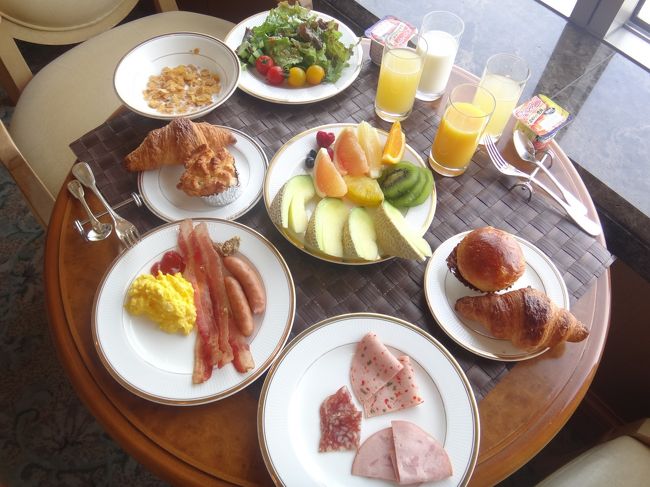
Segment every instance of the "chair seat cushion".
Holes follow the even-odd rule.
[[[628,436],[621,436],[592,448],[559,469],[541,482],[537,487],[574,486],[604,487],[619,486],[633,487],[647,486],[650,478],[650,449],[639,441]]]
[[[57,195],[75,159],[69,144],[105,121],[121,106],[113,87],[113,75],[116,65],[123,55],[140,42],[159,34],[182,31],[202,32],[223,39],[233,26],[231,22],[210,16],[191,12],[174,11],[152,15],[121,25],[88,40],[71,49],[47,65],[29,82],[16,105],[9,129],[11,136],[25,158],[53,196]]]

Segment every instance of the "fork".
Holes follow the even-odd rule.
[[[487,136],[484,139],[484,145],[494,165],[498,171],[506,175],[528,179],[539,187],[558,203],[576,223],[579,226],[589,235],[596,236],[602,234],[602,229],[600,225],[581,213],[580,209],[573,206],[566,202],[542,182],[528,174],[519,170],[506,161],[499,152],[491,137]]]
[[[83,185],[91,189],[103,205],[113,221],[116,234],[119,239],[127,249],[132,247],[137,243],[140,238],[140,234],[134,224],[118,215],[107,202],[97,188],[94,175],[89,165],[84,162],[78,162],[72,168],[72,173]]]

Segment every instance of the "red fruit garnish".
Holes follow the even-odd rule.
[[[175,251],[169,251],[165,253],[160,261],[153,264],[150,271],[153,276],[157,275],[159,271],[165,274],[175,274],[184,270],[185,264],[181,255]]]
[[[334,152],[332,146],[326,148],[326,149],[331,159],[335,158],[334,157]]]
[[[329,148],[333,143],[335,139],[335,135],[333,133],[329,132],[322,131],[318,131],[316,135],[317,145],[323,148]]]

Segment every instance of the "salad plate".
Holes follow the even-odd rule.
[[[288,86],[286,82],[279,86],[270,85],[262,75],[258,73],[254,67],[243,67],[239,80],[239,88],[251,95],[266,101],[283,104],[306,104],[321,101],[336,95],[344,90],[356,79],[360,72],[362,63],[363,52],[358,38],[351,29],[341,22],[326,14],[315,11],[309,11],[320,19],[327,21],[333,20],[338,23],[339,30],[342,34],[340,40],[345,46],[352,45],[354,50],[348,61],[348,66],[344,68],[339,79],[334,82],[323,82],[315,86],[307,85],[295,88]],[[261,25],[269,14],[269,10],[252,16],[237,24],[228,34],[225,39],[225,43],[236,52],[242,41],[247,29]]]
[[[297,175],[310,173],[305,164],[305,159],[309,151],[316,148],[316,132],[321,131],[331,132],[337,137],[344,128],[356,128],[358,124],[350,123],[336,123],[311,128],[295,136],[283,145],[271,160],[264,181],[263,195],[267,212],[271,215],[270,210],[273,199],[280,190],[286,181]],[[404,216],[408,224],[418,236],[424,235],[432,222],[436,207],[436,192],[434,184],[432,193],[422,204],[408,209]],[[356,260],[345,260],[321,253],[317,253],[305,246],[303,236],[291,233],[277,226],[279,232],[296,247],[313,256],[326,261],[351,265],[363,265],[377,263],[392,257],[384,257],[374,261]],[[402,159],[421,167],[428,167],[415,149],[407,144]],[[377,129],[381,143],[385,144],[388,135],[385,131]],[[315,201],[307,204],[307,212],[309,216],[316,205]]]
[[[413,422],[433,436],[443,445],[452,462],[453,476],[438,482],[424,485],[454,486],[467,484],[476,463],[479,444],[479,417],[475,398],[466,376],[452,355],[436,340],[423,330],[408,322],[384,314],[358,313],[333,317],[311,326],[296,337],[281,353],[265,379],[258,408],[258,438],[265,463],[276,485],[381,486],[395,484],[376,479],[354,476],[350,474],[355,451],[318,453],[320,434],[319,409],[323,400],[344,385],[352,392],[349,376],[350,365],[358,343],[367,332],[374,332],[394,355],[408,355],[414,368],[416,382],[424,402],[417,406],[370,418],[363,418],[361,422],[361,444],[374,433],[389,426],[394,419]],[[353,397],[354,406],[362,410],[361,404]]]
[[[203,218],[207,217],[231,220],[238,218],[250,210],[261,198],[264,177],[268,164],[267,157],[262,149],[253,138],[241,131],[228,127],[223,127],[231,131],[237,139],[236,143],[228,146],[228,150],[234,157],[239,179],[243,189],[241,195],[229,204],[222,206],[213,206],[204,202],[202,198],[190,196],[176,187],[184,168],[182,165],[171,165],[152,170],[139,172],[138,180],[139,191],[145,204],[153,213],[164,221],[171,222],[189,218]]]
[[[479,323],[459,317],[454,310],[455,301],[465,296],[475,296],[483,294],[465,287],[449,270],[446,261],[447,257],[468,232],[463,232],[448,239],[435,250],[427,265],[424,278],[424,288],[426,300],[431,313],[440,326],[453,340],[466,349],[482,357],[503,361],[519,361],[533,358],[545,352],[548,348],[532,351],[525,351],[516,347],[508,340],[495,338]],[[519,237],[513,236],[521,246],[526,262],[526,272],[507,291],[515,290],[529,286],[544,292],[559,307],[569,310],[570,302],[567,287],[559,271],[547,255],[531,243]]]
[[[192,384],[196,329],[187,335],[165,333],[146,317],[130,315],[124,307],[128,289],[137,276],[149,273],[152,264],[160,260],[164,253],[170,250],[176,250],[180,223],[168,223],[149,232],[133,247],[122,253],[112,264],[98,287],[92,311],[92,326],[93,340],[100,359],[108,371],[121,385],[134,394],[154,402],[171,405],[194,405],[220,400],[247,387],[266,371],[286,343],[293,321],[295,309],[295,289],[289,269],[277,249],[264,237],[255,231],[239,223],[224,220],[208,219],[194,222],[206,221],[212,240],[222,242],[234,236],[240,237],[240,254],[253,264],[261,275],[267,296],[267,307],[263,314],[255,317],[255,328],[248,341],[256,367],[246,373],[238,373],[231,363],[214,370],[211,378],[200,384]]]

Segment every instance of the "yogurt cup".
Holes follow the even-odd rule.
[[[372,62],[377,65],[381,65],[384,44],[388,43],[394,46],[404,46],[417,33],[417,29],[411,24],[390,15],[384,17],[370,27],[364,32],[365,36],[371,40],[369,55]]]

